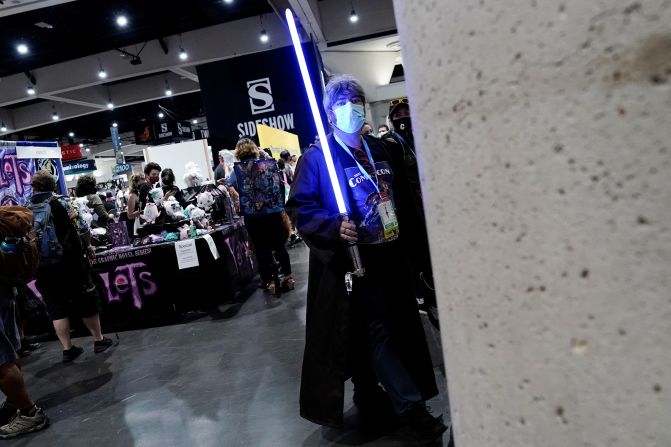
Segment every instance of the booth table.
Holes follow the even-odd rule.
[[[144,327],[164,323],[166,319],[178,317],[190,311],[215,312],[219,304],[236,301],[243,287],[251,281],[256,273],[255,257],[248,255],[248,235],[241,220],[216,229],[194,239],[198,266],[180,269],[176,245],[183,241],[168,242],[138,247],[121,247],[98,253],[92,266],[102,295],[107,296],[103,303],[101,317],[106,328]]]

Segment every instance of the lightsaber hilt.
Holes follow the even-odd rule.
[[[353,277],[363,277],[365,273],[365,268],[363,267],[357,243],[352,242],[348,242],[348,250],[353,266],[353,271],[345,273],[345,281],[347,292],[351,293],[353,289]],[[344,221],[349,221],[348,215],[344,213],[343,217]]]

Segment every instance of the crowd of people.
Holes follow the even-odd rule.
[[[262,288],[274,295],[295,289],[287,243],[303,237],[310,251],[305,348],[300,389],[300,415],[318,424],[337,427],[343,424],[344,382],[351,379],[354,386],[354,404],[370,425],[401,420],[426,441],[439,437],[448,428],[428,410],[425,402],[439,393],[417,305],[418,301],[433,323],[437,324],[430,260],[410,111],[407,101],[396,101],[390,106],[389,123],[374,127],[365,122],[365,93],[357,80],[349,76],[336,76],[326,86],[323,106],[333,131],[327,137],[349,214],[341,216],[335,200],[321,143],[317,137],[300,158],[284,150],[276,161],[250,138],[239,139],[232,164],[230,151],[221,150],[214,176],[215,183],[228,187],[232,196],[238,197],[238,212],[243,218],[258,265]],[[35,281],[63,350],[62,362],[72,362],[85,351],[70,340],[71,317],[81,318],[93,339],[93,353],[102,353],[115,344],[102,333],[91,264],[93,255],[86,229],[73,215],[69,202],[55,194],[56,184],[50,173],[37,172],[32,179],[33,197],[28,205],[43,237],[49,237],[53,252],[41,259]],[[49,419],[28,394],[18,364],[18,352],[36,348],[22,339],[14,314],[14,304],[19,288],[6,281],[0,284],[0,387],[7,399],[0,410],[0,438],[8,438],[46,428]],[[131,176],[127,194],[98,194],[94,176],[81,176],[74,191],[95,214],[95,225],[104,227],[125,210],[131,233],[136,235],[152,188],[161,187],[165,198],[172,196],[186,206],[172,170],[149,162],[142,173]],[[366,272],[348,285],[343,279],[352,268],[349,249],[356,244]],[[248,178],[255,174],[268,177],[250,190]],[[62,277],[70,278],[71,287],[62,288]]]

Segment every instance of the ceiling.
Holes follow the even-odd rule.
[[[174,0],[80,0],[67,2],[44,8],[0,18],[0,77],[99,53],[117,48],[123,48],[134,54],[140,49],[143,42],[214,25],[273,12],[267,0],[252,0],[236,1],[231,4],[218,0],[191,0],[187,2]],[[26,55],[19,55],[15,46],[22,42],[29,46],[30,52]],[[116,23],[116,18],[119,14],[128,17],[128,25],[122,29]]]
[[[169,0],[6,0],[0,7],[0,119],[8,129],[0,139],[59,140],[66,145],[68,131],[76,132],[75,142],[89,145],[109,140],[109,126],[116,120],[123,139],[131,140],[134,127],[141,119],[154,119],[160,103],[185,120],[203,116],[200,89],[195,67],[201,64],[289,45],[290,41],[283,19],[283,8],[292,7],[306,31],[322,49],[325,68],[332,73],[351,73],[360,78],[370,96],[381,85],[388,82],[393,67],[400,59],[399,48],[391,43],[396,39],[392,0],[370,0],[354,2],[361,21],[353,25],[349,20],[351,0],[235,0],[192,0],[188,2]],[[131,65],[131,58],[120,51],[135,54],[144,46],[141,55],[142,64]],[[28,55],[20,56],[15,49],[20,41],[31,47]],[[118,14],[124,14],[129,22],[125,29],[119,29],[115,21]],[[26,93],[29,74],[33,79],[37,93],[33,97]],[[271,42],[263,44],[258,40],[261,28],[267,30]],[[188,52],[188,60],[179,60],[178,53],[181,46]],[[101,66],[108,75],[105,80],[96,76]],[[170,98],[165,95],[166,82],[174,93]],[[115,105],[111,111],[105,106],[110,99]],[[53,28],[35,26],[40,22],[50,24]],[[55,111],[60,118],[55,123],[51,118]]]

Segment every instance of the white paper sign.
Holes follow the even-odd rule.
[[[215,261],[216,260],[220,258],[220,255],[217,249],[216,245],[211,236],[211,235],[208,234],[203,236],[204,240],[207,241],[209,247],[213,257]]]
[[[175,242],[175,247],[179,269],[185,269],[199,266],[199,262],[197,253],[196,248],[196,241],[192,239]]]
[[[60,147],[56,146],[50,147],[28,146],[17,146],[16,150],[17,152],[17,158],[22,159],[44,158],[61,159],[62,155]]]

